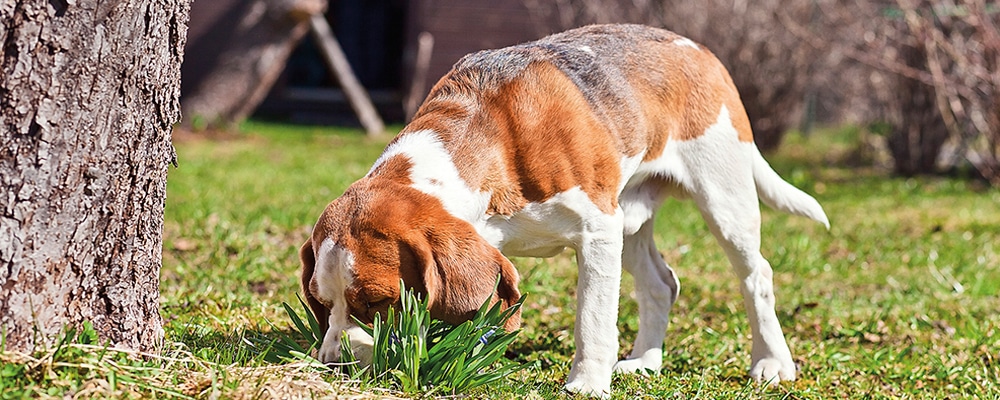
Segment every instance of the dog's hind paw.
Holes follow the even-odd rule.
[[[750,376],[759,383],[767,383],[773,386],[777,385],[783,381],[794,381],[796,377],[796,369],[794,363],[790,361],[784,362],[776,358],[765,358],[755,361],[750,371]]]

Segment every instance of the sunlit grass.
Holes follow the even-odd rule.
[[[1000,191],[977,182],[935,177],[900,179],[873,168],[845,167],[841,161],[851,151],[850,131],[823,131],[807,138],[792,134],[777,154],[766,156],[781,176],[818,197],[832,220],[830,232],[814,222],[764,209],[763,252],[774,267],[779,316],[800,371],[798,380],[767,391],[749,383],[745,375],[750,363],[749,329],[734,275],[695,208],[688,202],[668,201],[659,214],[655,238],[664,257],[680,275],[681,291],[666,338],[664,369],[652,377],[616,376],[613,383],[614,398],[718,398],[747,397],[798,398],[999,398],[1000,373]],[[293,303],[299,290],[297,251],[324,206],[369,169],[388,139],[372,140],[355,130],[297,127],[257,122],[244,126],[244,133],[223,139],[176,142],[180,166],[169,173],[161,294],[168,349],[181,349],[185,362],[143,361],[161,370],[150,385],[193,388],[181,394],[197,398],[278,397],[259,394],[280,386],[283,397],[403,396],[304,365],[269,362],[261,356],[262,349],[248,345],[248,336],[278,337],[266,320],[289,333],[292,325],[281,303]],[[523,308],[523,330],[506,355],[527,367],[504,381],[470,392],[476,398],[560,398],[572,356],[576,271],[569,252],[550,259],[515,259],[527,298]],[[621,355],[627,355],[639,325],[629,277],[625,276],[619,320]],[[84,378],[66,376],[58,386],[71,393],[87,382],[106,386],[111,376],[97,371]],[[139,397],[166,397],[159,391],[132,389]],[[21,381],[20,390],[49,390]],[[5,357],[3,369],[18,364]]]

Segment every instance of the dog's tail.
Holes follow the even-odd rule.
[[[821,223],[829,230],[829,221],[822,207],[814,198],[782,179],[770,166],[754,145],[752,169],[758,195],[762,202],[774,209],[792,214],[806,217]]]

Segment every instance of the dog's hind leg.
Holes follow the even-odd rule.
[[[761,215],[752,168],[755,149],[753,142],[739,142],[727,109],[723,107],[717,122],[700,138],[679,144],[680,153],[689,172],[688,191],[700,210],[710,229],[724,250],[738,278],[750,324],[753,339],[750,375],[756,380],[775,384],[783,380],[795,380],[796,369],[776,315],[771,266],[760,252],[761,240],[760,233]]]
[[[695,199],[712,232],[723,248],[740,282],[740,286],[751,327],[753,342],[750,376],[758,381],[766,381],[775,384],[783,380],[795,380],[796,369],[775,312],[775,299],[772,280],[772,268],[760,253],[760,215],[756,195],[752,188],[741,193],[730,190],[721,190],[714,196],[695,195]]]
[[[745,173],[735,171],[722,183],[708,182],[691,194],[712,232],[724,250],[740,282],[740,286],[749,320],[753,338],[752,353],[751,377],[760,382],[768,382],[775,384],[783,380],[795,380],[796,369],[775,312],[775,299],[772,280],[772,268],[760,252],[760,210],[752,178],[748,169]]]
[[[665,334],[668,324],[670,310],[678,295],[679,283],[674,272],[666,263],[657,250],[653,238],[654,218],[650,217],[634,234],[625,236],[623,250],[623,267],[634,277],[636,298],[639,308],[639,331],[631,353],[627,359],[619,361],[615,366],[615,372],[635,372],[644,373],[648,370],[658,371],[662,364],[662,352]]]

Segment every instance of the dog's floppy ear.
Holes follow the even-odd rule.
[[[455,324],[471,319],[487,297],[502,302],[503,307],[510,307],[521,297],[518,289],[519,275],[512,263],[474,231],[471,226],[463,221],[425,233],[421,237],[411,241],[410,246],[419,261],[428,301],[428,307],[433,317]],[[505,329],[511,331],[520,327],[520,310],[506,324]],[[497,286],[498,274],[500,280]]]
[[[307,303],[319,323],[321,331],[316,333],[320,337],[325,334],[329,327],[329,322],[330,310],[319,301],[313,294],[311,288],[311,283],[315,270],[315,255],[311,237],[301,247],[299,252],[300,260],[302,265],[301,278],[302,289]]]
[[[519,273],[510,261],[496,249],[491,246],[490,247],[498,258],[501,267],[499,281],[496,294],[505,308],[511,307],[520,299],[521,295],[518,289],[519,277]],[[514,314],[509,318],[504,327],[506,331],[511,332],[520,328],[521,322],[521,311],[519,307]]]

